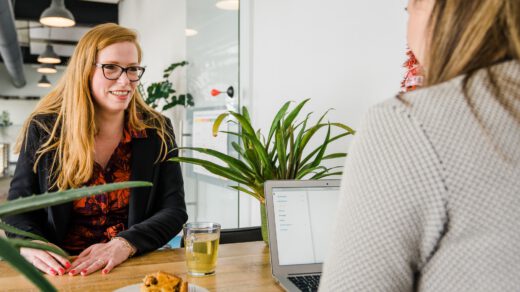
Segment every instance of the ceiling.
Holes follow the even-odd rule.
[[[52,44],[56,53],[62,57],[62,64],[65,64],[72,53],[77,42],[81,37],[89,28],[98,24],[109,22],[118,23],[118,6],[119,0],[65,0],[65,6],[71,11],[75,18],[76,26],[69,28],[53,28],[45,27],[38,22],[41,14],[50,4],[52,0],[11,0],[14,12],[15,24],[19,42],[21,49],[24,64],[37,64],[37,56],[42,53],[47,43]],[[0,56],[0,61],[3,61]]]

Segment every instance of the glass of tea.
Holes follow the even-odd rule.
[[[203,222],[193,222],[184,224],[183,229],[185,249],[187,267],[188,273],[192,276],[205,276],[214,274],[218,255],[218,250],[221,226],[217,223]]]

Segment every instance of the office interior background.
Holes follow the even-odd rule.
[[[288,100],[298,102],[311,97],[303,112],[314,112],[314,120],[331,107],[335,109],[328,114],[330,121],[342,122],[357,130],[361,124],[363,115],[370,106],[392,97],[398,92],[405,70],[402,65],[406,58],[406,0],[387,1],[299,0],[240,0],[240,10],[223,10],[216,6],[217,0],[97,0],[117,6],[118,24],[135,29],[138,33],[144,54],[142,64],[147,68],[141,82],[146,86],[162,79],[163,70],[171,64],[186,60],[190,64],[174,72],[174,85],[178,92],[188,92],[193,95],[195,106],[187,108],[179,107],[163,112],[173,120],[178,142],[183,146],[190,146],[194,143],[212,143],[208,137],[199,137],[201,128],[193,123],[198,118],[207,118],[219,111],[238,110],[244,105],[249,109],[254,127],[266,133],[277,110]],[[213,221],[221,223],[223,228],[234,228],[260,225],[259,203],[249,196],[227,187],[231,182],[210,175],[188,165],[183,165],[186,199],[190,221]],[[10,144],[9,167],[0,184],[0,200],[4,200],[17,157],[11,150],[22,125],[40,98],[52,89],[36,86],[42,75],[36,71],[37,64],[23,64],[26,85],[20,88],[14,86],[3,62],[0,65],[0,111],[8,111],[13,125],[0,129],[0,143]],[[30,28],[31,32],[26,27],[17,31],[49,36],[57,41],[67,35],[67,29]],[[330,146],[330,152],[348,152],[350,138]],[[232,98],[223,93],[213,97],[210,93],[212,89],[224,91],[230,86],[234,86],[235,94]],[[65,64],[59,64],[57,74],[46,75],[53,86],[62,75]],[[78,23],[73,39],[77,40],[89,28]],[[227,144],[231,138],[220,136],[222,146],[231,152]],[[21,19],[17,26],[32,25]],[[40,42],[40,51],[46,47]],[[323,139],[317,138],[314,143]]]

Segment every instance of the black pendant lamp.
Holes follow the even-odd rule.
[[[47,78],[46,75],[42,75],[42,76],[38,83],[38,87],[42,87],[46,88],[51,87],[51,83],[50,82]]]
[[[42,73],[48,74],[52,74],[57,73],[57,70],[54,64],[50,64],[44,63],[37,68],[37,72]]]
[[[49,7],[43,11],[40,17],[40,23],[47,26],[56,27],[70,27],[75,25],[75,19],[72,13],[65,7],[64,0],[52,0],[50,7]]]
[[[53,48],[51,44],[47,44],[45,51],[38,57],[37,61],[41,63],[53,64],[57,64],[61,63],[61,61],[58,55],[55,53]]]

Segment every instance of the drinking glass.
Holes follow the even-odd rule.
[[[194,222],[184,224],[183,229],[187,267],[188,273],[192,276],[205,276],[214,274],[218,255],[218,249],[221,224],[208,222]]]

